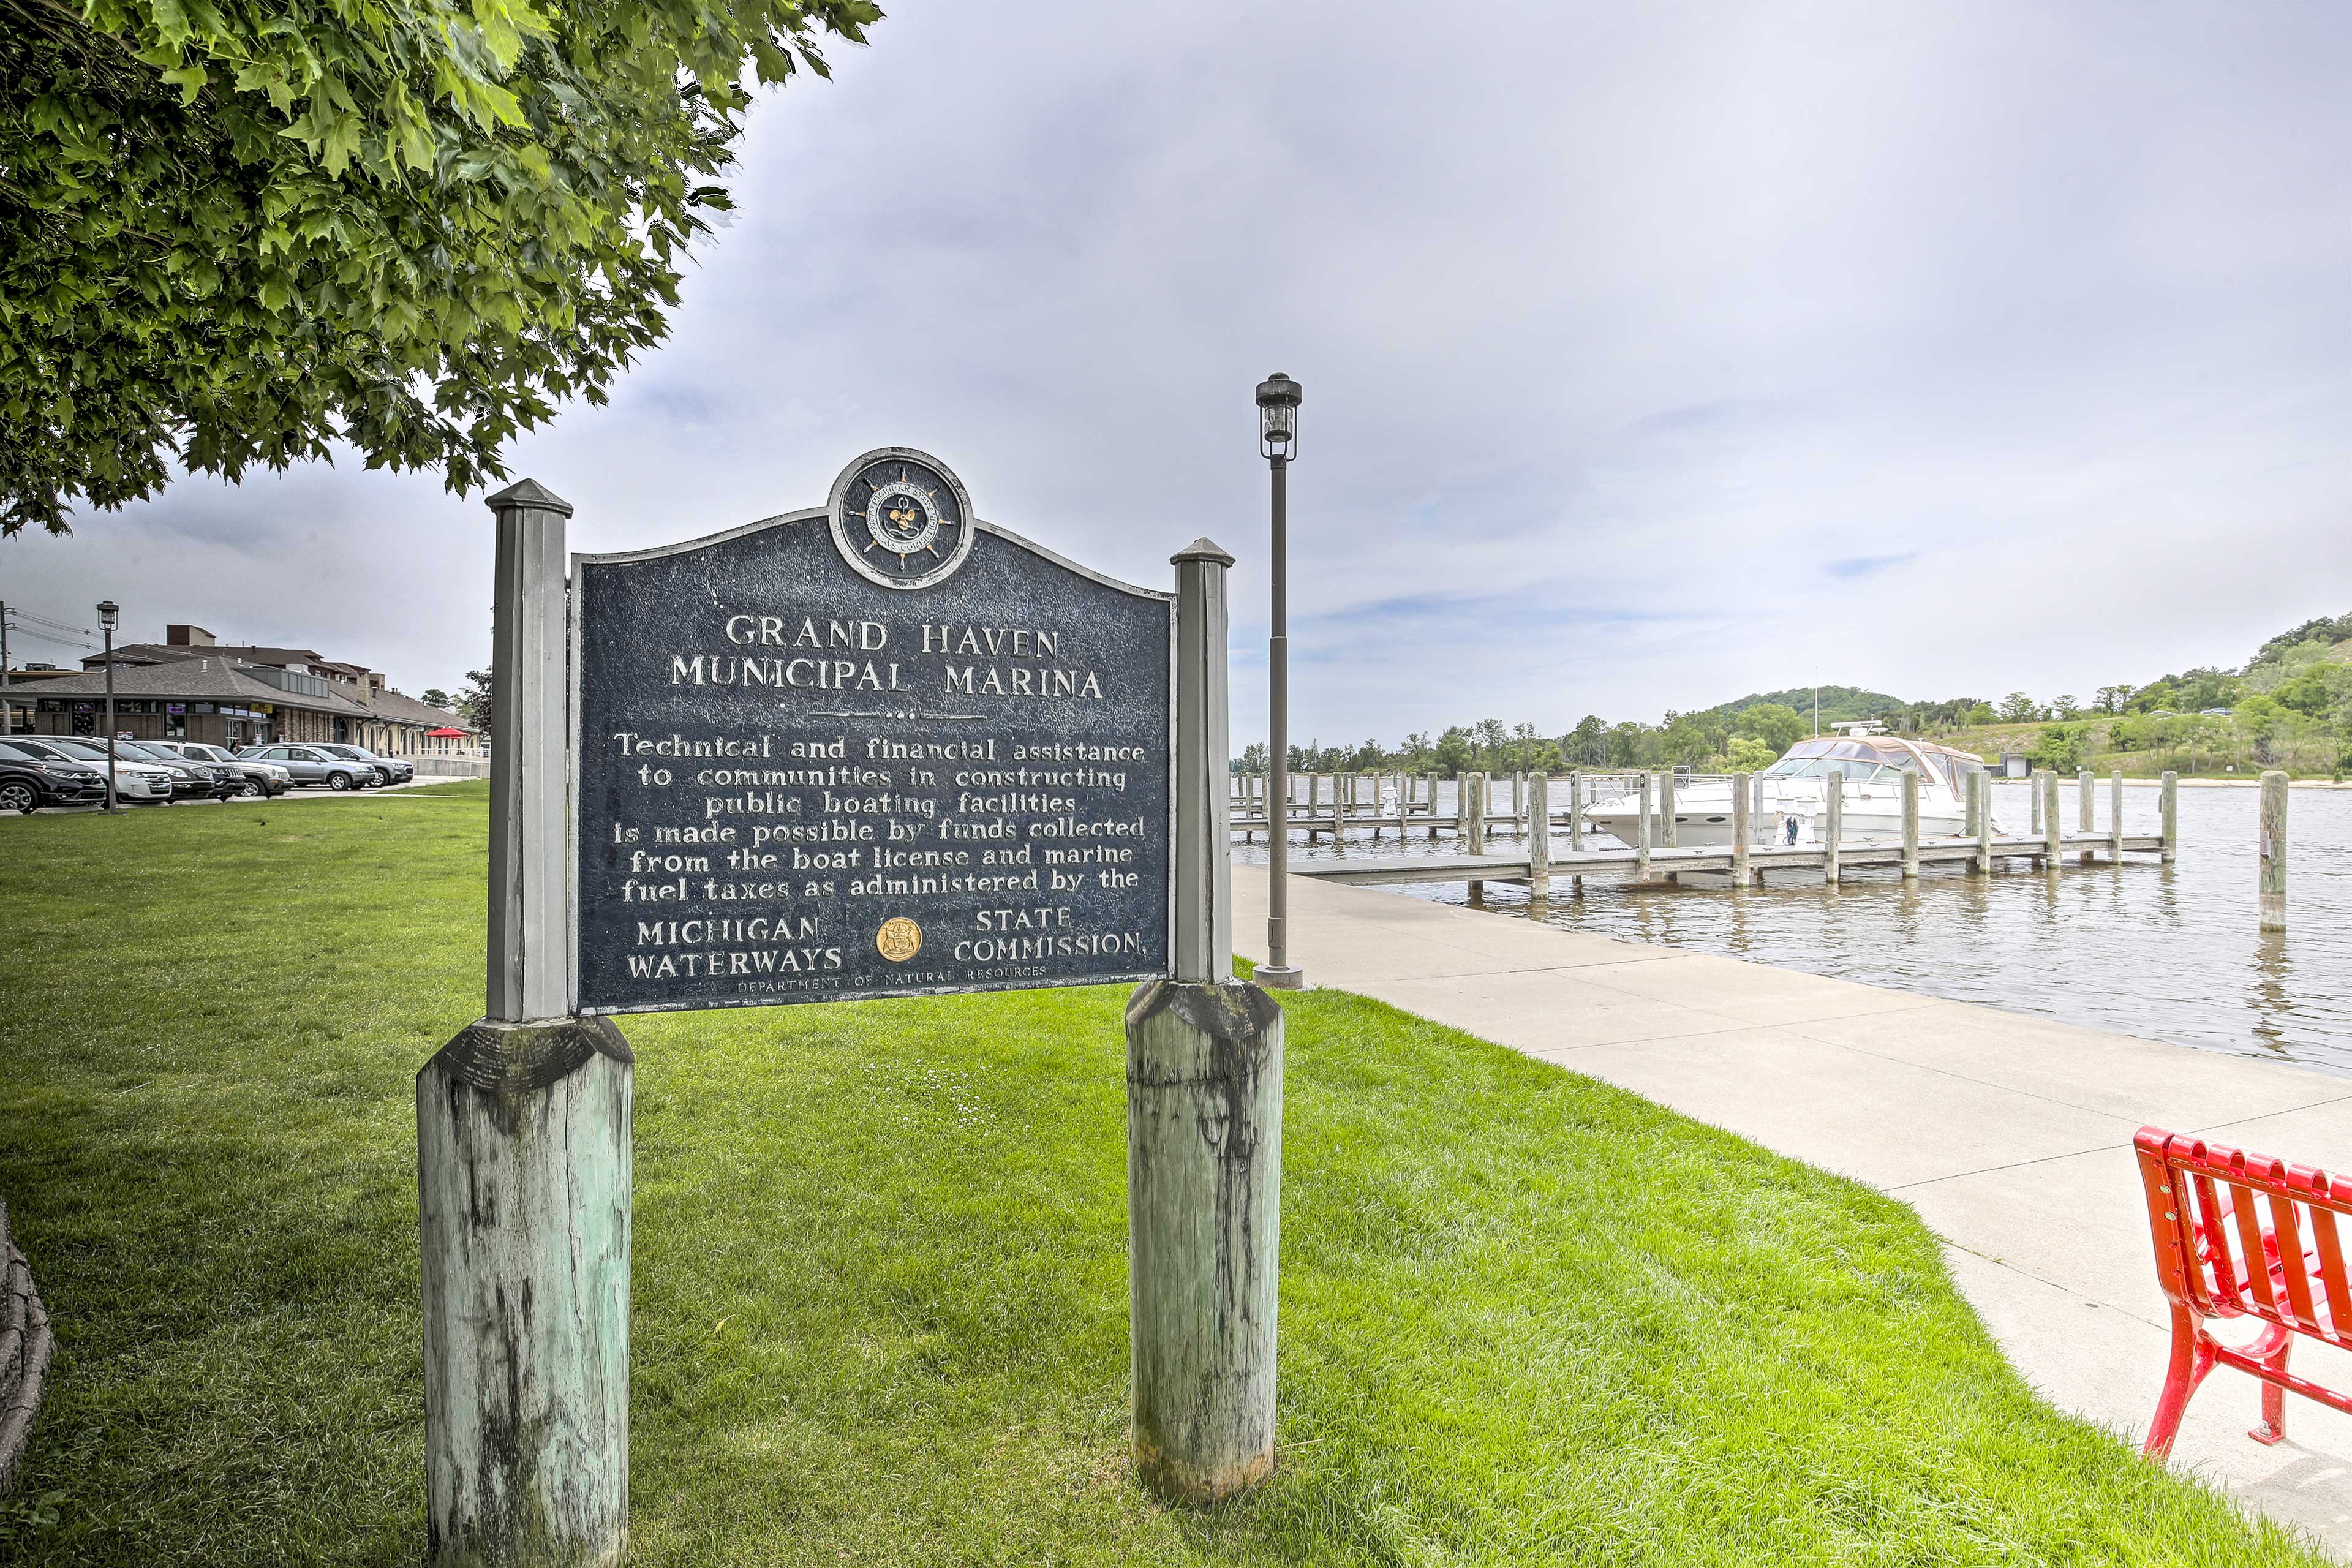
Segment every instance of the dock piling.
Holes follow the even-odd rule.
[[[2087,768],[2078,769],[2078,826],[2083,835],[2090,835],[2095,832],[2094,777]],[[2095,863],[2095,851],[2085,847],[2080,854],[2080,863],[2086,866]]]
[[[2120,769],[2113,769],[2110,775],[2110,820],[2109,834],[2111,860],[2117,865],[2122,864],[2124,850],[2124,774]]]
[[[2042,769],[2039,778],[2042,805],[2043,867],[2052,869],[2057,868],[2062,859],[2063,828],[2059,805],[2058,779],[2054,769]]]
[[[1979,770],[1973,777],[1973,790],[1978,805],[1975,826],[1977,851],[1973,860],[1974,868],[1980,874],[1990,875],[1992,869],[1992,844],[1994,833],[1992,809],[1992,774]]]
[[[1919,774],[1906,770],[1901,776],[1901,826],[1903,849],[1902,876],[1905,880],[1916,880],[1919,875]]]
[[[2169,864],[2176,862],[2178,847],[2178,777],[2175,772],[2168,770],[2160,774],[2159,803],[2160,822],[2159,834],[2159,863]]]
[[[1651,821],[1653,778],[1649,772],[1640,773],[1635,838],[1635,863],[1634,880],[1638,883],[1646,883],[1651,879],[1649,871],[1652,838]]]
[[[2286,929],[2287,825],[2288,775],[2281,770],[2266,770],[2261,776],[2258,879],[2261,931],[2282,931]]]
[[[1669,848],[1679,847],[1676,819],[1675,776],[1672,770],[1662,770],[1657,775],[1659,797],[1659,844]],[[1679,872],[1670,871],[1665,875],[1668,881],[1679,884]]]
[[[1474,772],[1464,775],[1462,811],[1465,852],[1471,855],[1483,855],[1486,852],[1486,833],[1487,824],[1486,773]]]
[[[1540,897],[1548,893],[1549,885],[1549,850],[1550,823],[1549,806],[1549,775],[1542,771],[1528,775],[1527,820],[1529,826],[1527,841],[1529,862],[1529,883],[1531,896]]]
[[[1735,773],[1731,778],[1733,858],[1733,877],[1736,887],[1748,886],[1751,862],[1750,850],[1753,822],[1750,806],[1749,774]]]
[[[1841,848],[1843,841],[1843,777],[1832,773],[1825,781],[1825,803],[1826,806],[1825,838],[1823,846],[1825,883],[1830,886],[1837,886],[1842,879]]]

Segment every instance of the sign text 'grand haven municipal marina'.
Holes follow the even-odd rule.
[[[961,481],[936,458],[895,447],[866,454],[843,472],[828,505],[671,547],[573,558],[577,998],[582,1013],[608,1013],[1115,981],[1167,973],[1170,944],[1172,595],[1119,584],[976,519]]]

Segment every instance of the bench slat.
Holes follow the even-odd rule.
[[[2315,1205],[2309,1210],[2318,1258],[2320,1280],[2326,1300],[2330,1324],[2329,1339],[2339,1344],[2352,1343],[2352,1283],[2347,1283],[2346,1265],[2333,1211]]]

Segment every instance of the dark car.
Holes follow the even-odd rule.
[[[102,779],[110,768],[115,779],[117,802],[126,804],[171,805],[175,794],[175,775],[167,767],[120,754],[110,761],[103,746],[79,738],[58,736],[17,736],[12,740],[12,748],[40,760],[96,768]]]
[[[162,746],[149,746],[118,740],[115,743],[116,756],[137,762],[149,763],[173,769],[177,799],[226,799],[243,791],[244,777],[233,768],[191,759]]]
[[[42,756],[0,737],[0,810],[31,811],[38,806],[102,805],[106,797],[104,773],[99,769],[62,759]]]
[[[376,769],[381,782],[385,784],[408,783],[415,777],[414,763],[383,757],[360,746],[342,743],[322,744],[316,749],[357,762],[363,762]]]

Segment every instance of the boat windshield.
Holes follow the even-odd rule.
[[[1914,773],[1958,792],[1963,773],[1982,764],[1963,754],[1935,747],[1917,750],[1892,737],[1884,740],[1822,737],[1801,741],[1764,772],[1764,776],[1789,779],[1822,778],[1834,775],[1861,782],[1892,782],[1903,773]]]

